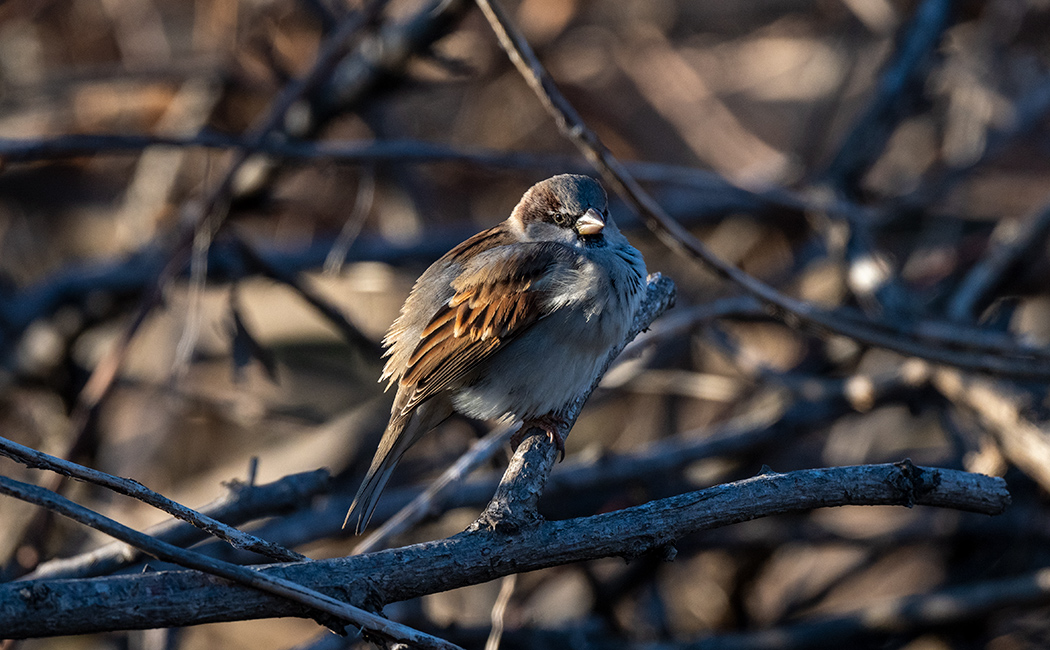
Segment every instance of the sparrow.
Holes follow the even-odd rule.
[[[605,191],[597,181],[585,175],[558,175],[530,187],[505,221],[464,241],[435,262],[418,279],[383,342],[387,360],[380,380],[397,387],[389,422],[343,526],[358,512],[356,531],[359,535],[370,519],[380,495],[400,458],[415,441],[455,412],[477,419],[514,418],[522,420],[520,434],[532,427],[542,428],[563,453],[563,441],[557,431],[569,402],[592,383],[610,349],[625,337],[644,294],[647,272],[641,253],[630,244],[609,216]]]

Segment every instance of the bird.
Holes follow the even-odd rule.
[[[585,175],[561,174],[537,183],[526,191],[506,220],[473,236],[450,250],[419,277],[383,341],[386,361],[380,380],[397,387],[390,418],[369,468],[343,523],[344,527],[357,512],[356,534],[363,532],[398,461],[412,444],[455,412],[476,419],[521,419],[520,435],[534,426],[542,429],[564,454],[564,442],[557,430],[566,423],[565,409],[577,394],[592,384],[611,348],[626,336],[643,297],[647,276],[643,256],[617,228],[609,213],[607,195],[598,181]]]

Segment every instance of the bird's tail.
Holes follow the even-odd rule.
[[[392,417],[381,439],[378,449],[344,520],[343,527],[346,527],[354,513],[359,513],[355,530],[355,534],[361,534],[371,519],[382,492],[399,460],[411,445],[422,435],[445,420],[451,413],[451,408],[438,403],[439,400],[429,400],[409,414],[399,414]]]

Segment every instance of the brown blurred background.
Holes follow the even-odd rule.
[[[350,7],[336,0],[9,0],[0,7],[0,139],[0,192],[0,433],[18,442],[144,483],[191,507],[219,497],[230,480],[265,482],[325,466],[336,476],[331,490],[304,504],[300,522],[344,509],[387,419],[376,346],[420,271],[461,238],[504,219],[527,186],[556,172],[587,169],[499,48],[481,14],[469,3],[447,3],[445,22],[413,43],[415,52],[389,68],[361,66],[361,54],[425,12],[424,0],[392,1],[374,27],[352,40],[348,60],[293,106],[267,154],[252,155],[211,214],[227,217],[218,234],[200,244],[133,337],[112,386],[97,405],[84,398],[85,382],[132,324],[178,239],[231,163],[233,149],[291,81],[310,71],[326,33]],[[1050,194],[1050,141],[1043,116],[1050,103],[1050,6],[1041,0],[923,3],[882,0],[764,0],[751,2],[526,0],[503,3],[588,126],[623,160],[654,163],[633,168],[665,208],[725,258],[789,294],[827,306],[853,305],[893,322],[920,323],[945,314],[959,281],[993,246],[1042,209]],[[727,452],[619,486],[550,498],[542,506],[550,517],[583,516],[758,473],[764,464],[777,470],[901,460],[1008,476],[1015,504],[999,519],[921,508],[846,508],[761,520],[680,540],[677,561],[612,559],[520,575],[507,609],[504,648],[681,647],[709,636],[774,628],[816,615],[858,611],[889,598],[1023,574],[1050,563],[1050,504],[1039,485],[1005,459],[978,421],[925,382],[928,371],[888,352],[789,328],[739,296],[739,290],[661,245],[618,200],[612,213],[654,270],[673,277],[680,293],[671,331],[609,375],[569,438],[567,463],[608,453],[632,454],[660,441],[701,439],[743,422],[759,432]],[[280,619],[22,642],[21,648],[332,648],[338,640],[309,620]],[[1049,647],[1050,629],[1044,604],[985,611],[952,625],[865,636],[849,647],[940,649]],[[976,311],[990,330],[1039,347],[1050,344],[1050,270],[1044,238]],[[83,528],[5,498],[0,503],[0,555],[7,579],[107,541]],[[499,582],[387,607],[387,614],[472,648],[484,646]],[[415,446],[394,476],[394,488],[427,482],[463,454],[486,426],[454,420]],[[163,519],[155,510],[80,483],[61,483],[4,459],[4,475],[61,488],[70,497],[139,529]],[[395,541],[399,544],[453,535],[477,516],[481,503],[450,510]],[[315,559],[348,554],[355,544],[335,523],[297,547]],[[926,28],[933,36],[898,90],[889,89],[909,35]],[[1032,420],[1046,420],[1047,383],[1020,384]],[[63,140],[69,134],[164,137],[174,142]],[[864,263],[891,277],[886,291],[865,289]],[[712,320],[695,311],[722,298],[737,300]],[[372,142],[398,142],[402,150],[377,156]],[[482,473],[503,468],[501,453]]]

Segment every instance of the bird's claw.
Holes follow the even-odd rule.
[[[534,428],[538,428],[545,432],[549,441],[554,444],[559,453],[559,462],[565,458],[565,443],[564,438],[559,432],[560,426],[564,426],[565,422],[563,419],[552,416],[545,416],[540,418],[532,419],[524,421],[518,431],[512,436],[510,441],[513,448],[516,449],[521,443],[530,429]]]

